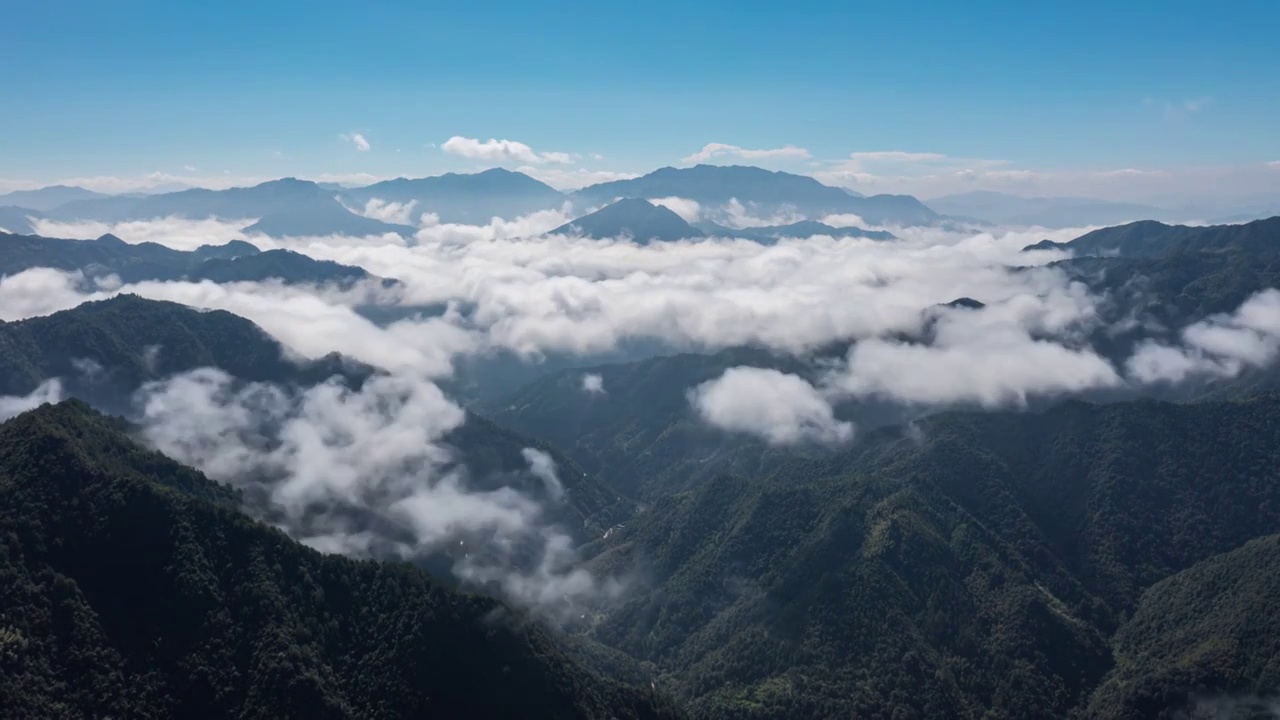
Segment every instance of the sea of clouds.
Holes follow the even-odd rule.
[[[43,267],[0,278],[0,320],[17,321],[123,293],[229,311],[254,321],[299,358],[318,358],[335,351],[386,371],[357,390],[331,382],[296,393],[270,386],[240,387],[214,368],[153,382],[139,392],[139,419],[149,440],[163,452],[228,482],[254,483],[274,509],[274,520],[307,543],[327,551],[409,557],[482,539],[495,553],[452,552],[458,576],[500,588],[514,601],[567,614],[622,592],[621,580],[593,578],[576,565],[572,536],[547,520],[547,504],[563,502],[566,490],[549,455],[529,448],[526,471],[548,489],[537,497],[514,490],[475,491],[460,474],[443,437],[467,419],[459,403],[440,389],[462,359],[505,351],[535,362],[549,354],[592,356],[640,339],[668,349],[709,351],[751,344],[801,356],[820,348],[841,348],[821,373],[805,378],[768,368],[736,367],[687,391],[690,415],[727,432],[748,433],[774,445],[853,442],[857,428],[836,416],[835,404],[863,398],[887,399],[917,406],[1019,407],[1032,398],[1230,375],[1272,362],[1280,349],[1280,291],[1254,295],[1232,314],[1202,319],[1167,340],[1145,342],[1122,364],[1102,357],[1087,343],[1105,301],[1052,264],[1068,256],[1060,250],[1022,251],[1040,240],[1068,241],[1091,228],[958,231],[933,228],[892,228],[897,241],[818,237],[786,239],[770,246],[746,240],[713,239],[645,245],[546,234],[571,219],[565,208],[479,226],[444,224],[407,206],[372,201],[360,212],[394,222],[415,221],[416,236],[266,238],[244,234],[251,222],[170,218],[116,224],[37,222],[40,235],[89,239],[109,232],[128,242],[156,242],[184,250],[238,239],[365,268],[375,276],[401,281],[391,288],[374,281],[342,289],[265,283],[153,282],[126,284]],[[55,378],[28,398],[0,398],[0,413],[10,415],[61,395]],[[599,375],[584,375],[581,392],[610,401]],[[363,307],[402,309],[389,321],[373,322]],[[663,204],[696,218],[698,204],[664,197]],[[982,308],[944,306],[959,297],[979,300]],[[324,508],[359,509],[370,522]],[[742,216],[740,228],[777,221]],[[825,218],[837,226],[857,219]]]

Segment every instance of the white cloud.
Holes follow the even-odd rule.
[[[534,448],[523,448],[521,454],[528,464],[531,474],[543,481],[549,497],[553,500],[562,500],[564,493],[564,488],[558,476],[554,460],[547,452]]]
[[[344,134],[340,135],[341,138],[353,144],[358,151],[363,152],[368,152],[371,148],[370,144],[362,134],[358,133],[353,133],[349,134]]]
[[[453,136],[440,145],[441,149],[446,153],[471,159],[502,163],[511,162],[530,164],[552,163],[559,164],[569,164],[577,159],[577,155],[561,152],[536,152],[529,146],[518,141],[491,139],[483,141],[478,139],[459,136]]]
[[[405,225],[414,224],[413,212],[417,204],[416,200],[405,202],[389,202],[374,198],[370,198],[363,209],[358,210],[359,215],[389,223]]]
[[[113,222],[91,221],[73,221],[65,222],[42,219],[35,219],[32,224],[37,234],[45,237],[79,239],[94,239],[109,233],[129,243],[155,242],[180,250],[194,250],[205,244],[217,245],[236,240],[247,240],[242,228],[257,222],[255,218],[228,220],[212,218],[192,219],[177,217],[169,217],[138,221]]]
[[[698,222],[701,209],[699,203],[694,200],[676,197],[649,198],[650,203],[668,208],[674,212],[687,222]]]
[[[1094,320],[1095,301],[1081,284],[1046,287],[1043,292],[1010,295],[997,302],[988,297],[983,309],[933,308],[929,313],[934,319],[930,327],[931,343],[913,342],[880,337],[863,339],[850,347],[845,365],[825,380],[832,392],[844,396],[889,398],[908,403],[934,405],[973,404],[988,407],[1024,405],[1030,397],[1058,395],[1118,386],[1124,383],[1113,367],[1090,349],[1069,346],[1068,339],[1081,337]]]
[[[589,170],[582,168],[570,170],[560,168],[525,166],[519,166],[517,170],[559,190],[566,191],[579,189],[591,185],[618,180],[630,179],[640,176],[635,173],[619,172],[603,170]]]
[[[727,370],[718,378],[702,384],[689,392],[689,401],[702,419],[709,424],[728,431],[755,435],[774,445],[792,445],[810,442],[833,444],[846,442],[852,438],[854,429],[851,423],[837,420],[829,403],[815,388],[802,378],[774,370],[749,367],[735,367]]]
[[[793,211],[782,210],[768,215],[758,215],[735,198],[731,198],[720,210],[722,224],[731,228],[746,228],[776,226],[786,225],[802,221],[806,217]]]
[[[849,351],[848,365],[834,386],[839,393],[859,397],[875,396],[916,404],[976,404],[984,407],[1021,406],[1032,396],[1052,396],[1120,385],[1121,379],[1106,361],[1090,351],[1072,349],[1051,341],[1032,340],[1024,335],[1013,334],[1005,338],[936,347],[875,339],[864,340]]]
[[[583,391],[589,394],[604,394],[605,392],[602,375],[589,373],[582,376],[581,386]]]
[[[1214,316],[1186,327],[1181,334],[1182,345],[1175,347],[1151,341],[1141,345],[1127,363],[1128,375],[1137,382],[1144,384],[1161,383],[1179,383],[1194,377],[1234,377],[1249,367],[1260,367],[1272,363],[1280,353],[1280,290],[1266,289],[1251,296],[1232,314]]]
[[[1082,232],[958,233],[932,229],[901,229],[898,242],[820,238],[787,240],[770,247],[741,239],[668,243],[648,246],[543,235],[571,218],[564,211],[545,211],[511,221],[496,220],[485,226],[441,224],[427,216],[412,245],[400,237],[248,239],[263,248],[284,247],[322,259],[361,266],[377,276],[401,279],[403,286],[392,291],[361,286],[347,292],[275,284],[151,283],[83,290],[80,276],[36,269],[0,280],[0,308],[12,319],[69,307],[83,299],[123,292],[226,310],[252,319],[306,358],[335,350],[389,369],[423,367],[434,373],[448,373],[453,355],[497,348],[536,355],[551,352],[604,353],[627,339],[651,339],[675,348],[715,348],[752,343],[797,352],[827,343],[912,331],[920,326],[922,309],[967,295],[994,304],[1015,296],[1048,297],[1065,294],[1065,275],[1043,267],[1014,271],[1009,266],[1055,261],[1062,253],[1021,254],[1021,247],[1045,238],[1064,241]],[[372,301],[416,306],[449,305],[455,309],[438,317],[407,319],[381,329],[358,315],[353,307]],[[165,224],[185,245],[196,241],[196,232]],[[1069,311],[1088,317],[1087,307],[1069,304]],[[137,233],[166,241],[157,230]]]
[[[427,553],[449,552],[457,574],[465,579],[496,583],[510,598],[553,613],[610,594],[616,583],[600,582],[578,567],[570,538],[549,522],[536,498],[505,486],[492,491],[473,488],[456,449],[448,445],[448,433],[465,422],[465,413],[430,383],[407,374],[371,377],[357,391],[332,381],[300,392],[263,384],[238,385],[221,371],[205,368],[149,384],[139,392],[143,434],[158,450],[217,479],[242,486],[251,505],[304,543],[328,552],[411,558]],[[554,494],[563,494],[550,457],[531,448],[523,451],[530,472],[548,484]]]
[[[46,403],[57,403],[63,399],[61,382],[55,378],[42,383],[27,396],[0,396],[0,423],[26,411],[34,409]]]
[[[865,151],[851,153],[849,157],[853,161],[861,163],[873,163],[877,162],[888,163],[920,163],[935,162],[945,160],[948,156],[938,153],[898,151]]]
[[[1213,98],[1206,96],[1178,100],[1159,99],[1147,96],[1143,101],[1146,106],[1160,109],[1165,120],[1174,120],[1181,119],[1204,110],[1213,104]]]
[[[0,321],[9,322],[48,314],[73,307],[88,298],[79,290],[86,279],[80,271],[66,272],[49,268],[35,268],[11,275],[0,277]]]
[[[839,214],[828,215],[821,218],[820,222],[829,226],[839,228],[855,227],[862,228],[868,228],[869,226],[862,217],[851,213],[843,213]]]
[[[700,150],[682,159],[683,163],[697,163],[706,162],[718,157],[729,156],[752,160],[772,159],[803,160],[812,157],[806,149],[791,145],[770,149],[749,149],[729,144],[719,143],[708,143]]]

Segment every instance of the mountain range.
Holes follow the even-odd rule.
[[[930,208],[946,215],[959,218],[969,218],[992,224],[1008,226],[1038,226],[1048,228],[1082,227],[1092,225],[1114,225],[1143,219],[1166,220],[1180,219],[1179,213],[1155,206],[1078,197],[1024,197],[989,191],[975,191],[932,198],[926,201]]]
[[[697,222],[694,227],[713,237],[745,238],[764,243],[775,243],[785,238],[796,238],[801,239],[817,236],[827,236],[835,238],[863,238],[877,240],[891,240],[896,238],[891,232],[880,230],[869,230],[857,227],[835,227],[816,221],[806,220],[784,225],[772,225],[737,228],[726,227],[709,221]]]
[[[570,194],[576,205],[597,206],[625,198],[650,199],[676,197],[697,202],[711,212],[735,201],[757,216],[770,217],[782,213],[799,214],[814,221],[831,214],[853,214],[872,225],[928,225],[941,221],[942,217],[913,197],[902,195],[859,196],[821,183],[810,177],[746,166],[698,165],[690,168],[665,167],[634,179],[611,181],[584,188]]]
[[[0,206],[15,206],[39,212],[50,210],[74,201],[98,199],[110,197],[109,195],[88,190],[80,187],[61,185],[55,185],[37,189],[16,191],[0,194]]]
[[[23,717],[467,717],[718,718],[829,717],[1096,718],[1264,717],[1280,688],[1280,625],[1271,611],[1280,578],[1280,377],[1274,364],[1227,378],[1165,389],[1158,400],[1122,391],[1085,398],[1035,398],[1010,411],[911,407],[864,401],[835,404],[836,418],[860,424],[853,443],[787,448],[708,426],[692,413],[688,390],[743,365],[789,373],[815,384],[853,339],[794,356],[746,346],[566,367],[563,363],[503,397],[476,402],[441,439],[443,472],[473,497],[528,498],[570,543],[576,571],[620,581],[619,591],[561,625],[474,592],[503,596],[497,584],[454,576],[455,563],[473,550],[454,547],[415,557],[373,551],[374,561],[322,555],[279,532],[251,477],[235,477],[237,491],[150,449],[135,420],[140,387],[208,367],[243,385],[268,382],[291,398],[322,388],[359,390],[386,373],[335,354],[305,361],[253,323],[233,314],[123,295],[0,326],[0,397],[56,400],[0,423],[0,711]],[[1097,322],[1073,339],[1117,365],[1144,341],[1174,342],[1182,327],[1234,310],[1260,290],[1280,287],[1280,217],[1242,225],[1199,227],[1140,222],[1037,247],[1071,253],[1050,266],[1099,297]],[[0,235],[0,276],[39,266],[142,278],[281,279],[289,283],[364,271],[237,243],[185,252],[108,237],[79,241]],[[662,242],[695,227],[664,206],[637,196],[608,204],[575,232]],[[933,339],[929,319],[945,313],[991,313],[1000,300],[976,295],[925,309],[920,330],[896,339],[926,347]],[[374,510],[328,506],[359,532],[387,521]],[[563,499],[532,469],[530,450],[555,468]],[[544,570],[538,558],[517,557],[522,571]]]
[[[171,193],[141,196],[115,196],[76,200],[59,206],[45,213],[45,217],[57,221],[93,220],[107,222],[119,222],[174,217],[256,221],[246,228],[247,233],[259,233],[274,237],[340,234],[361,236],[391,233],[412,235],[413,227],[387,223],[352,213],[337,200],[333,193],[311,182],[288,177],[250,187],[222,190],[192,189]]]
[[[495,217],[511,219],[538,211],[559,209],[566,201],[566,197],[555,189],[522,173],[496,168],[473,174],[450,173],[440,176],[420,178],[398,178],[376,183],[365,187],[342,190],[339,197],[358,208],[372,200],[399,203],[414,203],[413,214],[434,213],[440,222],[486,225]]]
[[[346,287],[374,277],[361,268],[312,258],[297,252],[281,249],[262,251],[246,241],[232,241],[222,245],[204,245],[193,251],[180,251],[155,243],[128,243],[110,234],[91,240],[72,240],[0,233],[0,275],[14,274],[33,268],[53,268],[68,271],[80,271],[90,278],[113,276],[126,283],[183,280],[195,282],[206,280],[222,283],[275,280],[288,284],[334,285]],[[396,281],[381,279],[382,285],[391,286]]]
[[[1203,226],[1169,225],[1153,220],[1146,220],[1095,230],[1067,242],[1057,243],[1047,240],[1028,247],[1028,249],[1066,249],[1078,256],[1158,257],[1190,252],[1212,252],[1231,248],[1244,252],[1274,253],[1277,249],[1277,236],[1280,232],[1280,216],[1245,223]]]
[[[289,178],[224,190],[192,189],[152,194],[105,195],[77,188],[55,187],[0,196],[0,228],[17,233],[34,233],[30,216],[56,222],[94,221],[110,223],[172,217],[254,221],[245,231],[275,237],[340,234],[362,236],[393,233],[412,237],[417,216],[434,214],[438,222],[485,225],[495,217],[510,219],[540,211],[561,210],[567,203],[580,211],[591,211],[620,199],[684,198],[702,204],[706,220],[717,222],[732,218],[727,206],[736,201],[741,211],[761,217],[791,217],[778,225],[793,223],[797,215],[815,222],[831,214],[854,214],[866,223],[881,225],[932,225],[944,219],[913,197],[901,195],[863,196],[825,185],[810,177],[741,166],[700,165],[687,168],[663,168],[631,180],[601,183],[566,194],[524,174],[497,168],[477,173],[386,180],[363,187],[348,188]],[[373,202],[397,206],[396,223],[377,219]]]

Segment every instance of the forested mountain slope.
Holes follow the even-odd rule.
[[[1116,635],[1116,667],[1089,703],[1090,715],[1101,718],[1180,718],[1190,712],[1212,717],[1271,718],[1280,710],[1280,614],[1275,611],[1280,591],[1280,536],[1272,535],[1252,541],[1235,550],[1211,557],[1148,588],[1130,619]]]
[[[565,658],[550,638],[491,600],[443,590],[414,568],[320,555],[227,506],[232,494],[194,472],[133,444],[118,426],[77,401],[33,410],[0,426],[0,698],[3,717],[276,718],[521,717],[653,718],[671,716],[649,692],[627,689],[584,671]]]
[[[202,368],[217,368],[241,383],[269,383],[295,393],[333,379],[355,390],[377,370],[335,354],[313,361],[301,360],[251,321],[224,311],[203,311],[176,303],[123,295],[106,300],[81,304],[71,310],[0,325],[0,396],[27,396],[48,380],[57,378],[64,395],[83,399],[101,410],[128,415],[137,411],[135,394],[144,384]],[[541,482],[528,476],[524,448],[540,449],[551,457],[568,492],[564,503],[555,504],[556,517],[579,538],[594,537],[629,516],[635,505],[605,485],[553,447],[498,426],[471,412],[465,422],[444,436],[443,441],[457,449],[458,466],[467,468],[468,484],[481,490],[509,486],[540,492]]]
[[[768,480],[753,482],[723,478],[658,502],[596,548],[595,568],[643,567],[653,585],[595,627],[594,638],[657,665],[665,686],[688,698],[696,711],[729,717],[836,716],[906,713],[903,717],[1055,717],[1079,711],[1114,664],[1109,639],[1136,609],[1145,589],[1201,561],[1280,529],[1280,398],[1265,396],[1248,401],[1179,405],[1147,401],[1101,406],[1072,402],[1042,413],[956,413],[928,419],[909,432],[885,431],[845,454],[786,464]]]

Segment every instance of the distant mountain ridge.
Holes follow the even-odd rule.
[[[1064,249],[1072,251],[1078,256],[1116,256],[1128,258],[1156,258],[1191,252],[1217,251],[1233,249],[1245,252],[1270,254],[1280,252],[1280,216],[1245,223],[1201,226],[1171,225],[1151,220],[1140,221],[1093,231],[1067,242],[1042,241],[1023,249]]]
[[[1162,208],[1135,203],[1125,203],[1092,198],[1068,197],[1025,197],[990,191],[974,191],[928,199],[924,202],[934,210],[950,216],[971,218],[999,225],[1039,226],[1049,228],[1060,228],[1118,224],[1142,220],[1173,220],[1179,213]]]
[[[198,188],[169,193],[140,196],[112,196],[72,201],[49,211],[45,217],[59,221],[91,220],[114,222],[174,217],[197,219],[216,218],[227,220],[257,219],[247,232],[257,232],[274,237],[340,234],[361,236],[391,233],[410,235],[415,231],[413,227],[387,223],[352,213],[337,200],[334,192],[323,188],[315,183],[294,178],[283,178],[253,186],[216,190]]]
[[[704,233],[691,225],[670,209],[638,198],[630,198],[620,200],[553,230],[553,234],[575,235],[595,239],[627,238],[641,244],[705,237]]]
[[[557,209],[567,201],[566,196],[553,188],[522,173],[499,168],[495,168],[472,174],[449,173],[439,176],[419,178],[397,178],[358,188],[343,189],[339,195],[350,204],[362,206],[370,200],[401,203],[414,202],[413,214],[434,213],[444,223],[488,224],[494,216],[511,219],[538,211]]]
[[[37,189],[15,191],[0,195],[0,206],[16,206],[40,212],[47,211],[70,202],[110,197],[109,195],[88,190],[80,187],[61,185],[54,185]]]
[[[695,201],[711,209],[735,200],[760,215],[766,217],[789,211],[799,213],[814,221],[828,214],[855,214],[872,225],[929,225],[944,219],[914,197],[902,195],[859,196],[838,188],[825,185],[811,177],[747,166],[702,165],[686,168],[665,167],[634,179],[611,181],[587,187],[570,194],[577,205],[596,206],[622,198],[653,198],[678,197]]]
[[[760,242],[773,243],[785,238],[806,238],[819,235],[837,238],[863,238],[877,240],[891,240],[896,238],[891,232],[880,230],[868,230],[856,227],[834,227],[817,221],[807,220],[785,225],[738,228],[731,228],[708,221],[695,223],[695,227],[714,237],[746,238]]]
[[[94,240],[72,240],[0,233],[0,275],[14,274],[29,269],[42,267],[81,272],[90,277],[114,275],[127,284],[144,281],[207,280],[221,283],[278,280],[288,284],[334,284],[345,287],[374,277],[362,268],[314,259],[301,253],[280,249],[263,252],[251,243],[236,240],[222,245],[205,245],[193,251],[180,251],[152,242],[131,244],[109,234]],[[396,281],[383,279],[383,285],[393,285]]]

